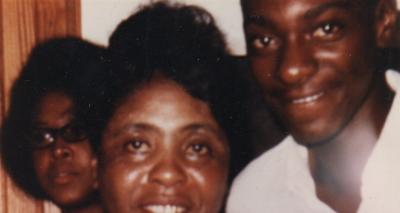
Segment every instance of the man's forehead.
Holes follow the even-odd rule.
[[[266,7],[267,8],[275,8],[275,6],[279,4],[280,5],[287,4],[285,5],[296,4],[319,5],[329,4],[346,5],[350,7],[354,7],[360,9],[366,8],[370,8],[376,4],[378,2],[382,0],[241,0],[242,7],[246,12],[246,9],[253,9],[251,10],[257,9],[261,10],[264,8],[260,8],[250,7],[253,5],[262,5]]]
[[[327,11],[333,10],[346,12],[347,14],[351,14],[360,17],[369,17],[373,11],[374,5],[373,1],[381,1],[379,0],[242,0],[245,23],[249,23],[248,21],[252,20],[251,22],[264,19],[268,17],[275,17],[276,20],[280,20],[282,16],[289,17],[293,20],[301,18],[312,20]]]

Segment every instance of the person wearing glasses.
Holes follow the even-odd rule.
[[[104,49],[79,39],[73,38],[61,38],[47,41],[35,47],[32,52],[19,77],[13,86],[12,91],[10,110],[6,117],[2,131],[2,157],[5,168],[17,185],[36,198],[47,199],[55,203],[64,212],[92,213],[103,212],[97,196],[97,162],[95,153],[92,149],[87,136],[87,129],[79,112],[80,86],[85,83],[79,80],[89,70],[100,70],[102,57],[104,53]]]

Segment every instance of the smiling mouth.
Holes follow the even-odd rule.
[[[313,102],[317,100],[323,96],[324,96],[325,93],[323,92],[319,92],[319,93],[307,96],[302,98],[298,98],[291,101],[291,103],[296,104],[305,104]]]
[[[183,213],[187,211],[187,210],[184,206],[172,205],[159,205],[155,204],[153,205],[147,205],[143,208],[146,210],[152,213]]]

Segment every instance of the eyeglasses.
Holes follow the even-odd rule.
[[[30,139],[31,145],[35,148],[43,148],[51,145],[55,143],[58,137],[60,137],[67,142],[72,143],[81,141],[87,138],[87,134],[84,130],[83,125],[79,125],[75,123],[71,123],[61,128],[37,128],[33,130],[29,136],[29,141]]]

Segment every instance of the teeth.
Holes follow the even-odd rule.
[[[322,92],[314,95],[308,96],[304,98],[297,99],[292,101],[294,104],[302,104],[312,102],[316,100],[325,94]]]
[[[181,206],[169,205],[149,205],[145,207],[146,210],[151,212],[154,213],[183,213],[185,210],[185,208]]]

